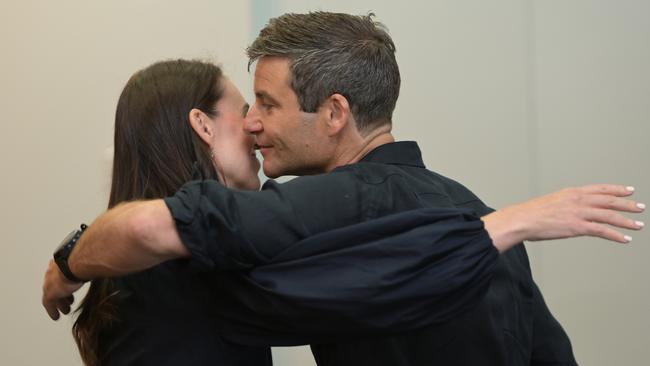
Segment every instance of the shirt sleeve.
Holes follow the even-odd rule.
[[[377,202],[379,191],[370,189],[352,175],[332,173],[322,176],[300,178],[285,184],[267,182],[261,192],[236,191],[225,188],[215,181],[197,181],[186,184],[174,196],[164,199],[175,220],[180,237],[192,254],[190,265],[204,275],[221,299],[215,303],[215,314],[223,328],[221,333],[239,343],[278,345],[304,344],[339,339],[342,335],[392,333],[409,330],[444,321],[476,305],[487,290],[498,255],[479,218],[461,210],[437,208],[424,209],[368,220],[362,205]]]
[[[195,269],[202,272],[209,271],[240,270],[274,262],[274,258],[288,247],[303,239],[316,234],[368,220],[368,210],[365,205],[376,200],[380,191],[370,189],[364,181],[357,178],[353,172],[343,171],[315,176],[300,177],[281,185],[269,179],[260,191],[240,191],[226,188],[216,181],[210,180],[195,181],[184,184],[177,193],[164,200],[174,219],[181,239],[192,255],[190,262]]]
[[[336,340],[357,335],[385,335],[443,322],[474,307],[483,297],[488,288],[498,255],[479,218],[457,210],[445,209],[422,209],[393,215],[321,233],[301,241],[279,254],[273,263],[253,269],[246,274],[227,273],[215,278],[214,286],[222,298],[215,305],[215,316],[219,317],[223,335],[234,342],[256,345],[296,345]]]
[[[288,246],[307,236],[308,233],[299,216],[295,214],[291,201],[277,184],[267,184],[264,191],[239,191],[226,188],[216,181],[203,180],[186,183],[175,195],[164,199],[174,219],[179,236],[192,255],[190,263],[193,269],[200,272],[239,270],[246,269],[271,262],[275,255]]]

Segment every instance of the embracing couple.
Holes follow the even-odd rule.
[[[625,244],[632,239],[617,229],[641,230],[643,223],[625,217],[620,212],[641,213],[646,206],[629,199],[635,189],[617,185],[594,185],[567,189],[495,211],[461,184],[426,169],[416,142],[395,142],[390,130],[401,83],[393,42],[384,27],[369,16],[317,12],[306,14],[287,14],[271,20],[248,49],[249,67],[255,65],[254,101],[250,106],[217,65],[185,60],[161,61],[133,74],[122,92],[116,109],[113,172],[108,211],[64,240],[47,270],[43,288],[43,304],[53,320],[70,311],[74,293],[87,281],[92,281],[72,330],[86,365],[271,365],[270,347],[310,344],[318,365],[576,365],[568,336],[549,311],[532,277],[523,242],[590,235]],[[263,170],[268,177],[300,176],[283,185],[270,179],[259,189],[257,148],[263,156]]]

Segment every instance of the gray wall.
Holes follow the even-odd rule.
[[[225,70],[237,85],[250,86],[243,49],[248,40],[250,29],[250,10],[248,2],[233,1],[224,8],[223,4],[209,0],[184,2],[143,0],[93,1],[78,0],[50,1],[26,0],[0,3],[0,43],[2,50],[0,73],[0,108],[3,118],[0,127],[0,159],[3,170],[0,217],[3,253],[0,257],[2,300],[0,316],[0,365],[81,365],[70,333],[71,319],[67,317],[55,323],[48,318],[40,304],[42,276],[53,249],[65,235],[82,221],[89,222],[105,209],[109,190],[110,162],[106,152],[112,144],[115,107],[120,91],[133,72],[157,60],[178,57],[215,59],[224,64]]]
[[[499,207],[566,186],[595,182],[613,182],[636,185],[640,201],[649,201],[650,175],[647,169],[650,105],[650,3],[642,0],[546,1],[521,0],[400,2],[382,1],[209,1],[137,1],[89,2],[78,0],[55,2],[27,0],[0,4],[0,105],[4,118],[0,126],[0,160],[4,173],[0,195],[4,210],[0,212],[4,254],[0,256],[2,303],[0,318],[0,360],[2,364],[29,365],[48,363],[58,365],[80,364],[69,331],[71,323],[69,317],[53,324],[40,307],[40,287],[44,266],[58,240],[82,220],[89,221],[106,206],[110,161],[106,156],[111,143],[114,108],[120,89],[134,71],[158,59],[177,57],[216,58],[246,95],[250,95],[250,76],[246,73],[243,49],[270,15],[319,9],[359,13],[373,11],[389,28],[396,44],[404,82],[394,121],[397,138],[420,140],[429,167],[464,183],[491,205]],[[595,238],[528,244],[536,278],[551,308],[570,334],[581,365],[643,364],[650,341],[646,333],[650,328],[648,284],[644,283],[650,272],[643,262],[650,254],[648,233],[638,233],[630,246],[614,245]],[[310,356],[300,348],[274,350],[277,365],[310,365]]]

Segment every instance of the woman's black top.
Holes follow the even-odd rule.
[[[272,365],[270,348],[266,347],[246,346],[230,342],[221,337],[212,304],[219,300],[219,295],[211,290],[205,279],[206,274],[195,273],[187,270],[184,261],[178,260],[165,263],[144,272],[113,280],[118,293],[110,298],[116,310],[117,320],[101,334],[99,354],[102,366],[151,365],[161,366],[170,365],[196,366],[210,365],[229,366]],[[212,282],[215,274],[207,274]]]

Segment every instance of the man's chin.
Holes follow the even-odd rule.
[[[283,175],[281,171],[268,162],[269,161],[265,159],[262,166],[264,174],[266,177],[274,179],[279,177]]]

